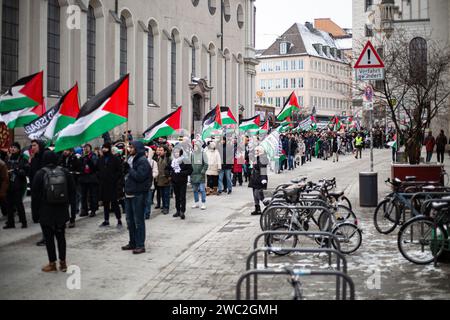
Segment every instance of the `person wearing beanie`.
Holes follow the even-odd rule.
[[[27,223],[25,210],[23,200],[23,198],[26,192],[27,184],[26,175],[29,168],[28,163],[21,154],[21,145],[15,141],[10,148],[9,155],[6,160],[6,164],[8,169],[9,185],[6,197],[8,219],[4,229],[11,229],[15,228],[15,221],[14,212],[16,209],[23,228],[27,228]]]
[[[98,166],[98,158],[96,154],[92,151],[92,147],[90,144],[86,144],[83,149],[84,153],[82,160],[82,164],[83,166],[81,175],[79,180],[82,194],[81,201],[82,207],[80,217],[84,217],[89,215],[90,217],[95,217],[98,209],[98,180],[97,176]],[[89,208],[88,205],[88,198],[89,200]],[[89,209],[91,210],[90,215],[89,213]]]
[[[99,160],[98,165],[98,175],[99,181],[100,201],[102,201],[104,208],[104,221],[99,227],[106,227],[110,225],[109,221],[111,209],[114,212],[117,220],[117,227],[122,227],[121,212],[118,201],[119,193],[117,189],[117,185],[124,185],[121,182],[123,175],[121,162],[119,158],[112,154],[112,145],[107,141],[102,148],[102,155]]]
[[[200,208],[200,203],[199,194],[201,194],[201,199],[202,203],[201,206],[201,210],[206,210],[206,197],[205,180],[206,172],[208,168],[207,160],[202,148],[203,144],[201,140],[195,140],[194,143],[194,148],[191,157],[191,161],[193,169],[191,176],[191,183],[193,188],[194,196],[194,203],[192,207],[193,209]]]

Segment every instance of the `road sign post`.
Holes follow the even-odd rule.
[[[370,41],[368,41],[363,50],[354,67],[357,81],[379,81],[385,79],[384,67],[385,67],[384,63],[379,55]],[[373,135],[373,125],[374,93],[372,85],[367,85],[364,91],[364,99],[366,102],[366,110],[368,109],[370,117],[369,121],[370,147],[370,171],[374,173]]]

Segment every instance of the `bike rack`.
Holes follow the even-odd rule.
[[[331,267],[331,256],[334,255],[336,256],[337,271],[341,271],[341,260],[342,262],[342,272],[347,274],[347,261],[345,257],[341,252],[334,249],[328,248],[285,248],[263,247],[264,248],[259,248],[250,253],[247,259],[246,265],[246,269],[248,272],[251,268],[251,261],[253,258],[253,269],[256,270],[258,269],[258,264],[257,260],[259,252],[264,252],[264,268],[268,268],[268,264],[267,257],[268,253],[273,252],[281,251],[293,253],[318,253],[320,256],[320,253],[324,253],[328,254],[329,258],[329,264]],[[255,299],[257,296],[257,274],[254,277],[254,293]],[[250,278],[248,278],[247,283],[247,296],[251,295],[250,294]],[[340,282],[337,278],[336,286],[336,290],[340,290]],[[345,294],[346,289],[345,284],[343,289]]]
[[[298,276],[334,276],[339,279],[343,279],[344,283],[346,284],[343,288],[342,296],[342,300],[347,300],[347,296],[345,288],[348,284],[350,291],[349,300],[355,300],[355,288],[353,280],[348,275],[344,273],[339,271],[327,270],[312,270],[294,269],[295,274]],[[239,279],[236,288],[236,299],[241,301],[241,289],[243,281],[254,275],[256,279],[257,275],[290,275],[290,271],[282,269],[280,270],[264,269],[266,270],[251,270],[244,273]],[[340,289],[337,288],[336,295],[336,300],[341,300]],[[250,300],[250,295],[248,294],[245,300]],[[255,296],[253,300],[257,300],[257,290]],[[257,283],[255,283],[256,289],[257,287]]]

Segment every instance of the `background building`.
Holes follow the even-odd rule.
[[[279,112],[291,93],[295,91],[305,114],[309,114],[315,111],[318,116],[347,115],[351,113],[351,69],[346,53],[351,52],[351,36],[327,19],[326,23],[322,23],[317,26],[327,31],[318,30],[309,22],[304,25],[296,23],[290,28],[268,48],[257,55],[260,63],[257,67],[257,99],[261,105],[275,106],[277,114]],[[339,38],[334,38],[330,32],[339,32]],[[328,30],[328,24],[333,26],[333,30]]]
[[[450,1],[446,0],[353,0],[353,40],[354,56],[358,58],[363,44],[370,39],[379,51],[380,45],[383,41],[389,41],[395,38],[393,35],[389,40],[381,30],[385,30],[394,35],[399,31],[406,34],[411,41],[418,38],[429,39],[433,40],[444,48],[450,46]],[[435,118],[432,130],[436,133],[441,129],[445,129],[447,136],[450,132],[450,119],[449,115],[450,105],[450,98],[449,100],[449,106],[442,114]],[[354,104],[357,110],[362,109],[357,107],[362,104],[362,98],[356,95],[355,96]],[[388,17],[391,22],[387,21],[383,21],[383,16]],[[387,12],[382,12],[382,10],[390,10]]]
[[[255,80],[255,11],[254,0],[62,0],[0,0],[1,32],[1,86],[3,90],[20,77],[45,70],[44,95],[48,98],[47,105],[52,106],[62,94],[77,82],[79,83],[81,104],[126,73],[130,73],[130,111],[129,128],[136,134],[141,134],[147,127],[179,105],[183,106],[183,127],[192,131],[194,121],[200,121],[210,108],[218,104],[231,107],[237,116],[241,111],[245,117],[254,114]],[[116,129],[116,137],[121,131]]]

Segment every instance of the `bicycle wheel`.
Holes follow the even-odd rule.
[[[340,245],[340,250],[343,254],[350,254],[356,252],[360,247],[362,243],[362,233],[360,229],[355,225],[351,223],[346,222],[336,225],[332,233],[337,237]],[[332,242],[333,246],[336,250],[339,248],[337,244],[336,245],[336,240],[333,239]]]
[[[278,208],[274,209],[269,207],[267,207],[264,211],[260,218],[260,224],[262,231],[268,231],[273,230],[271,226],[277,226],[281,225],[288,224],[292,215],[292,211],[290,209],[282,208]]]
[[[355,214],[352,210],[345,206],[339,205],[333,213],[338,223],[349,222],[353,224],[357,225],[357,218]],[[324,211],[322,211],[319,217],[318,221],[320,230],[325,231],[326,227],[327,220],[328,214]]]
[[[298,241],[298,237],[291,235],[271,235],[266,237],[266,243],[267,247],[274,247],[283,249],[292,248],[296,248]],[[288,225],[273,226],[275,227],[270,231],[295,231]],[[291,252],[281,250],[277,250],[273,252],[279,256],[284,256],[289,254]]]
[[[410,262],[420,265],[424,265],[432,263],[436,257],[439,257],[442,253],[444,249],[447,237],[447,233],[443,227],[439,225],[435,225],[434,221],[430,218],[421,216],[412,219],[403,225],[398,234],[398,247],[401,254]]]
[[[345,196],[343,196],[339,202],[342,205],[350,209],[351,211],[352,209],[352,205],[349,199]]]
[[[397,203],[391,199],[386,199],[379,203],[375,211],[374,216],[374,225],[377,231],[382,234],[389,234],[394,231],[398,224],[400,216],[400,211]]]

